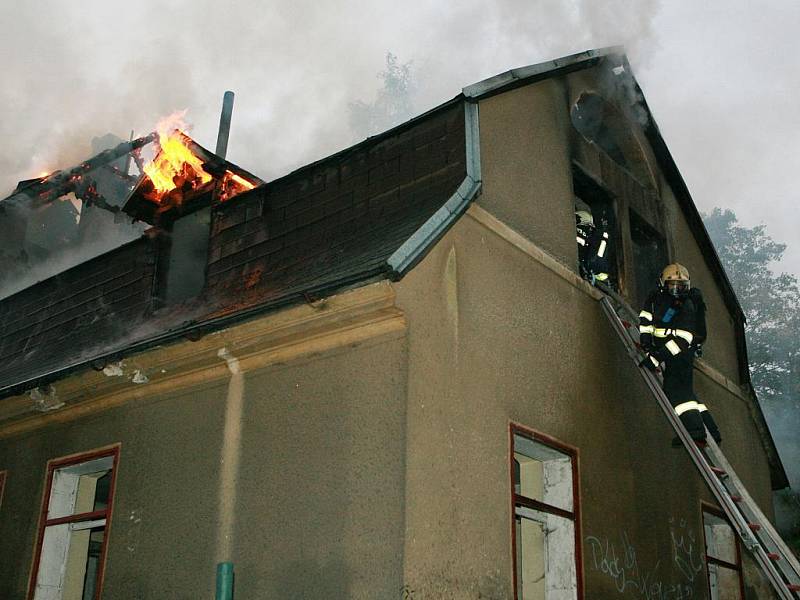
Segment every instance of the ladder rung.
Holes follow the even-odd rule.
[[[731,495],[731,500],[736,503],[739,503],[743,501],[743,500],[742,496],[736,495]]]
[[[786,587],[791,591],[800,591],[800,585],[794,584],[790,584]]]
[[[768,553],[767,555],[770,560],[777,561],[781,559],[780,555],[776,553]]]
[[[715,466],[710,466],[711,470],[720,477],[728,475],[727,474],[725,470]]]
[[[757,523],[748,523],[748,526],[751,530],[756,532],[760,530],[763,527],[759,524]]]

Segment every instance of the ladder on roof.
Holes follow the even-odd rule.
[[[755,559],[781,599],[796,600],[800,598],[800,564],[751,497],[714,440],[708,435],[705,449],[700,448],[689,435],[662,389],[659,376],[639,364],[644,356],[638,344],[638,328],[620,318],[612,303],[613,294],[604,296],[600,301],[605,314],[629,355],[636,365],[642,377],[676,433],[681,440],[698,470],[710,488],[744,545]],[[618,305],[628,311],[628,307],[617,300]],[[635,320],[638,326],[638,316]]]

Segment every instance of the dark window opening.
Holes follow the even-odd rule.
[[[629,210],[633,257],[634,283],[634,305],[638,306],[643,304],[648,294],[656,285],[660,274],[665,265],[669,263],[666,243],[663,237],[641,217],[633,210]]]
[[[159,266],[163,271],[160,283],[163,287],[159,295],[166,304],[175,304],[196,297],[202,290],[205,284],[207,260],[210,232],[211,207],[206,207],[181,217],[169,225],[165,230],[164,252]]]
[[[596,144],[611,158],[621,166],[627,167],[628,163],[615,133],[611,128],[608,113],[608,104],[599,96],[595,94],[583,94],[571,111],[571,120],[576,130],[588,140]]]
[[[573,127],[586,141],[595,146],[614,163],[644,186],[651,187],[654,182],[641,145],[634,132],[636,124],[615,105],[596,93],[584,91],[570,109],[570,116]]]
[[[585,279],[595,285],[598,281],[616,291],[619,286],[620,236],[613,198],[610,193],[577,165],[573,165],[574,210],[576,215],[576,239],[578,246],[578,272]],[[579,225],[580,215],[591,214],[592,226],[588,229]]]

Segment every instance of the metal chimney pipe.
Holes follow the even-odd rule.
[[[218,136],[215,154],[222,158],[226,157],[231,122],[234,99],[234,92],[230,91],[224,93],[222,110],[220,120]]]

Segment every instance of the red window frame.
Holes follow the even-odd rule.
[[[36,540],[36,544],[28,589],[27,600],[33,600],[35,594],[45,530],[49,526],[76,522],[96,520],[102,518],[106,519],[104,535],[98,565],[95,600],[100,600],[102,593],[107,548],[111,524],[120,450],[121,443],[83,453],[66,456],[48,461]],[[48,520],[47,516],[55,471],[62,468],[110,456],[113,458],[108,500],[106,508],[96,511],[75,514]]]
[[[579,459],[579,449],[538,431],[512,421],[509,425],[509,473],[511,504],[511,540],[513,595],[514,600],[518,600],[517,571],[516,508],[520,506],[570,519],[574,522],[576,582],[577,598],[583,600],[584,596],[583,567],[581,537]],[[516,493],[514,477],[514,434],[522,436],[558,451],[570,457],[572,469],[573,508],[571,512]]]
[[[744,600],[745,596],[741,548],[738,536],[735,529],[723,511],[717,506],[701,500],[701,521],[703,535],[704,551],[706,566],[706,577],[709,596],[711,598],[711,583],[707,565],[712,564],[738,572],[740,599]],[[713,515],[725,521],[731,528],[736,551],[736,563],[734,564],[708,555],[708,547],[705,529],[705,513]]]

